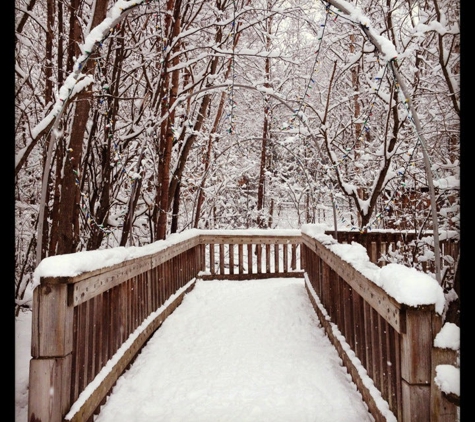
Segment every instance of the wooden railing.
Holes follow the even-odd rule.
[[[427,421],[432,422],[447,422],[456,420],[457,406],[446,401],[434,381],[434,368],[441,360],[435,361],[433,342],[442,325],[442,317],[436,313],[434,304],[414,307],[401,304],[323,244],[308,234],[302,232],[302,257],[309,295],[321,322],[356,384],[376,422],[389,420],[396,417],[398,421],[409,422]],[[363,380],[368,376],[389,408],[381,407],[371,387]],[[388,418],[388,410],[393,414]]]
[[[300,258],[300,246],[301,238],[299,230],[274,231],[270,230],[255,230],[251,231],[237,230],[236,231],[202,234],[201,241],[205,248],[205,267],[209,269],[209,273],[200,274],[202,279],[246,279],[276,277],[289,277],[302,276],[303,271]]]
[[[281,231],[248,231],[216,232],[198,231],[193,235],[164,247],[157,253],[134,259],[112,266],[70,277],[43,277],[34,292],[29,392],[29,422],[89,421],[98,409],[120,375],[134,359],[140,349],[171,312],[180,304],[184,294],[192,288],[197,277],[208,278],[253,278],[303,276],[299,256],[300,231],[289,231],[283,236]]]
[[[442,421],[442,419],[419,419],[427,411],[432,384],[430,375],[431,363],[431,342],[440,322],[432,307],[410,308],[401,305],[314,239],[299,230],[206,231],[192,230],[184,238],[177,236],[174,240],[161,241],[159,251],[111,266],[69,277],[43,277],[34,292],[29,392],[28,422],[92,421],[118,378],[131,363],[145,343],[193,287],[196,279],[243,279],[277,277],[306,277],[309,293],[322,323],[336,346],[377,421],[386,420],[365,383],[358,379],[358,370],[348,353],[335,336],[331,324],[335,324],[345,337],[392,411],[400,421]]]
[[[412,258],[416,260],[419,253],[424,249],[434,249],[430,244],[431,233],[421,235],[408,231],[401,232],[389,230],[376,230],[368,232],[361,232],[357,230],[352,230],[326,231],[326,234],[332,235],[340,243],[348,243],[355,242],[362,245],[366,248],[370,261],[380,266],[386,265],[389,252],[398,250],[399,254],[404,253]],[[450,261],[456,262],[459,252],[459,241],[457,237],[445,237],[440,240],[441,267],[448,266],[447,257],[450,257]],[[435,264],[433,260],[429,260],[421,262],[422,270],[428,272],[435,272]],[[427,239],[426,243],[423,239]]]

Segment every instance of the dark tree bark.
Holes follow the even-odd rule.
[[[180,183],[178,183],[176,187],[174,196],[172,212],[171,225],[170,232],[172,233],[176,233],[178,229],[179,215],[179,209],[180,203],[179,199],[180,195]]]
[[[179,86],[179,70],[174,70],[171,74],[166,69],[168,58],[165,58],[164,69],[163,68],[165,81],[161,98],[161,115],[163,120],[160,129],[160,137],[158,151],[159,163],[156,198],[156,204],[154,212],[155,232],[155,240],[165,239],[167,232],[169,201],[170,168],[172,147],[174,138],[173,128],[175,116],[174,110],[170,111],[169,106],[176,100]],[[171,28],[171,36],[166,39],[173,40],[177,38],[181,29],[181,20],[180,16],[181,0],[169,0],[167,4],[166,24],[166,28]],[[172,67],[178,64],[179,58],[176,54],[170,62],[170,66]],[[175,46],[175,53],[178,46]]]
[[[63,178],[58,173],[57,178],[61,183],[59,201],[55,204],[58,209],[55,213],[57,223],[56,227],[57,233],[57,244],[55,248],[55,254],[63,254],[75,252],[78,244],[79,236],[79,224],[80,196],[79,181],[82,174],[81,164],[82,154],[82,148],[87,122],[89,117],[90,103],[90,93],[82,92],[76,103],[74,116],[66,157],[64,161]]]
[[[258,214],[257,219],[257,226],[260,228],[264,228],[266,224],[265,218],[261,215],[264,207],[265,184],[267,153],[267,143],[270,136],[270,113],[271,111],[268,100],[268,95],[265,99],[263,125],[263,129],[261,146],[260,169],[258,182],[257,201],[256,205]],[[265,77],[266,81],[264,84],[265,88],[271,88],[270,79],[271,65],[269,57],[265,57]],[[267,19],[266,46],[267,51],[270,51],[271,47],[272,21],[272,17]],[[267,5],[269,10],[270,10],[271,5],[269,0]]]
[[[51,0],[48,0],[47,5],[47,22],[46,45],[46,64],[44,68],[45,78],[45,105],[52,103],[53,99],[53,83],[52,79],[53,73],[53,39],[55,19],[55,1]]]
[[[85,90],[80,93],[76,100],[74,114],[71,126],[69,130],[69,140],[64,157],[60,150],[57,156],[58,163],[65,163],[56,167],[56,184],[54,200],[52,210],[52,229],[49,250],[50,255],[71,253],[76,251],[79,241],[80,190],[79,188],[82,175],[81,160],[86,127],[89,117],[91,105],[91,91]],[[79,40],[81,36],[76,14],[80,2],[76,0],[72,4],[70,21],[74,19],[74,23],[70,33],[70,39]],[[106,16],[107,0],[97,1],[92,21],[92,27],[98,25]],[[75,48],[69,47],[69,55],[78,53]],[[84,71],[90,70],[92,65],[90,61]],[[72,62],[70,55],[67,62]]]

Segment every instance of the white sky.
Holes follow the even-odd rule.
[[[371,421],[360,398],[318,322],[305,289],[303,279],[271,279],[250,282],[216,281],[198,282],[182,303],[157,332],[129,371],[121,379],[98,422],[136,422],[157,421],[157,414],[166,415],[165,421],[210,422],[221,421],[258,422],[352,421],[358,422]],[[436,280],[428,275],[398,264],[391,264],[380,268],[370,262],[363,247],[359,244],[341,245],[322,232],[329,227],[319,225],[304,225],[302,231],[316,238],[399,301],[408,305],[433,304],[440,313],[444,305],[444,295]],[[189,230],[142,248],[124,247],[45,258],[34,273],[36,282],[42,276],[68,276],[155,252],[170,244],[187,239],[197,234],[197,230]],[[31,312],[22,312],[16,321],[16,422],[27,422],[28,367],[30,358]],[[441,364],[437,369],[436,383],[445,391],[460,394],[460,376],[458,368]],[[460,345],[460,329],[453,324],[446,324],[436,339],[437,346],[458,350]],[[390,421],[395,419],[377,390],[373,388],[373,396]],[[296,234],[299,230],[266,230],[267,234]],[[365,371],[355,356],[355,364],[364,376]],[[131,336],[136,336],[146,326],[146,322]],[[252,230],[256,235],[263,231]]]

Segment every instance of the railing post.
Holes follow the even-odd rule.
[[[457,405],[445,398],[442,392],[434,382],[431,389],[431,422],[452,422],[457,420]],[[442,364],[448,364],[456,366],[457,362],[457,352],[454,350],[434,347],[432,355],[433,362],[432,363],[432,381],[435,378],[437,365]]]
[[[198,254],[197,255],[197,269],[196,273],[197,275],[200,271],[204,271],[206,267],[206,245],[202,243],[198,245],[197,250]]]
[[[401,366],[402,388],[402,422],[411,422],[430,421],[430,391],[432,382],[431,377],[432,366],[431,361],[431,355],[433,340],[433,323],[434,305],[422,307],[408,307],[406,310],[406,332],[402,335],[401,344]]]
[[[29,383],[29,399],[28,422],[61,422],[71,405],[70,401],[73,337],[73,307],[68,305],[68,284],[47,284],[42,282],[34,291],[33,298],[31,353],[32,357],[30,362]]]

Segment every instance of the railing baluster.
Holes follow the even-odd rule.
[[[265,247],[265,264],[266,262],[265,269],[266,273],[271,273],[270,258],[271,249],[271,245],[270,244],[266,244]]]
[[[292,270],[296,270],[297,268],[297,244],[292,244],[291,247],[291,268]]]
[[[244,274],[244,257],[243,248],[243,244],[239,244],[238,247],[238,254],[239,270],[239,274]]]
[[[225,274],[225,255],[224,244],[220,243],[219,246],[219,274]]]
[[[342,301],[343,307],[342,312],[344,328],[344,334],[347,341],[350,346],[353,350],[355,349],[354,336],[354,315],[352,293],[353,292],[350,286],[342,278]]]
[[[391,395],[390,376],[389,374],[391,363],[390,364],[389,349],[389,335],[388,324],[386,320],[379,316],[380,324],[379,322],[381,349],[380,365],[381,377],[381,392],[383,396],[387,398],[388,403]]]
[[[94,298],[88,302],[87,323],[87,327],[86,331],[88,335],[87,336],[87,355],[86,359],[87,365],[87,370],[86,383],[88,384],[92,381],[96,374],[94,372],[95,346],[94,342],[95,338],[94,332],[95,332],[95,312],[94,305],[95,303]]]
[[[102,348],[103,346],[103,324],[100,323],[96,324],[95,337],[95,363],[94,372],[96,376],[104,364]],[[103,310],[103,293],[95,297],[95,316],[96,320],[102,320]]]
[[[234,244],[229,244],[229,272],[230,274],[234,274]]]
[[[361,362],[365,362],[365,349],[364,322],[364,309],[363,307],[364,303],[360,295],[354,291],[352,291],[353,311],[355,329],[354,332],[354,342],[355,346],[354,350],[356,355],[360,360]]]
[[[381,318],[379,314],[373,309],[373,359],[374,373],[373,380],[376,386],[381,393],[383,393],[382,365],[382,346],[381,323]]]
[[[280,262],[279,255],[279,246],[281,246],[277,243],[276,243],[272,246],[274,246],[274,266],[275,270],[273,271],[277,274],[280,273],[280,267],[279,260]]]
[[[262,274],[262,244],[259,243],[255,245],[256,251],[257,270],[257,274]]]
[[[394,367],[395,378],[394,382],[395,400],[394,414],[395,413],[398,421],[402,421],[402,387],[401,364],[401,337],[392,329],[393,334],[392,341],[392,347],[391,352],[393,359],[392,361],[395,362]]]
[[[247,246],[247,264],[248,274],[253,274],[253,245],[249,243]]]
[[[211,274],[216,274],[215,265],[215,255],[214,244],[210,244],[209,247],[209,252],[210,266],[210,270]]]
[[[365,352],[366,356],[365,365],[364,365],[371,379],[373,376],[373,359],[372,326],[373,328],[372,319],[372,309],[369,304],[365,300],[364,305],[364,324],[365,342],[366,348]]]
[[[283,269],[286,272],[290,271],[289,270],[288,249],[288,245],[286,242],[283,246]]]

